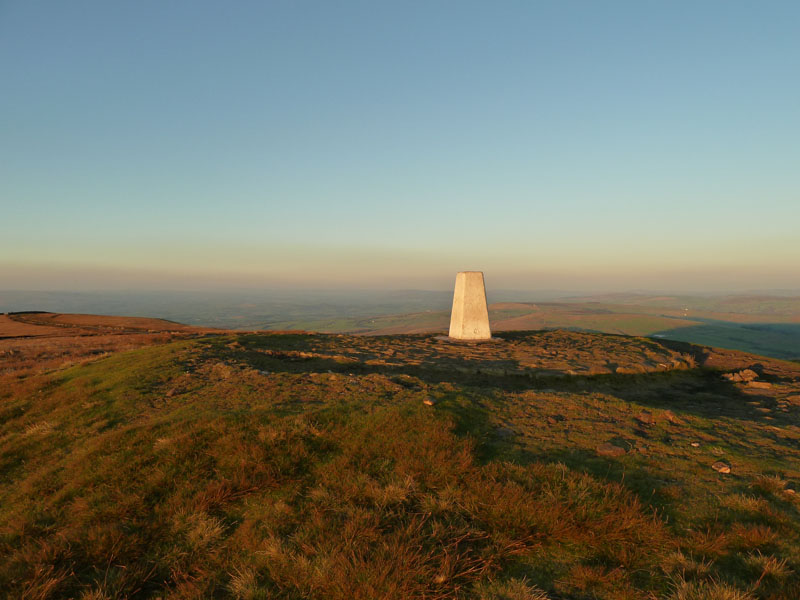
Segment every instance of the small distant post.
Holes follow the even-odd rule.
[[[475,271],[457,272],[454,293],[449,333],[449,338],[464,340],[486,340],[491,338],[483,272]]]

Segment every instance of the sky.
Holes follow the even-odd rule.
[[[484,270],[488,286],[512,289],[715,291],[800,288],[800,2],[515,1],[335,2],[88,1],[0,0],[0,289],[107,289],[314,288],[445,289],[459,270]]]

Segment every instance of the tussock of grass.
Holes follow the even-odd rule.
[[[684,582],[677,584],[669,600],[755,600],[755,596],[750,593],[727,584],[715,581],[705,582]]]
[[[542,590],[530,584],[524,579],[511,578],[507,581],[497,582],[489,582],[481,586],[476,590],[478,600],[550,600],[550,597]]]

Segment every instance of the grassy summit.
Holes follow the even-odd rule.
[[[229,334],[170,341],[39,373],[30,370],[0,374],[0,570],[0,590],[24,598],[300,598],[653,599],[792,599],[800,587],[800,451],[800,365],[738,353],[621,336],[553,331],[508,333],[490,344],[453,344],[428,335],[371,337],[307,334]],[[753,375],[723,378],[749,367]]]

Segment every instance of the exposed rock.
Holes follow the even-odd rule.
[[[729,474],[731,471],[731,466],[721,461],[717,461],[712,465],[712,469],[722,474]]]
[[[742,381],[753,381],[759,377],[758,373],[750,369],[743,369],[745,370],[739,371],[738,375],[740,376]]]
[[[620,447],[614,445],[610,443],[605,443],[598,446],[596,450],[599,455],[609,457],[618,457],[626,454],[626,450]]]
[[[696,448],[700,446],[700,443],[696,442],[693,442],[689,445]]]
[[[430,406],[434,406],[437,402],[434,398],[428,397],[427,397],[423,400],[423,404]]]
[[[758,373],[750,369],[746,369],[733,373],[727,373],[723,374],[723,378],[727,379],[733,382],[750,382],[758,378]]]
[[[767,382],[759,381],[750,381],[747,383],[748,387],[763,389],[768,389],[772,387],[772,384]]]

